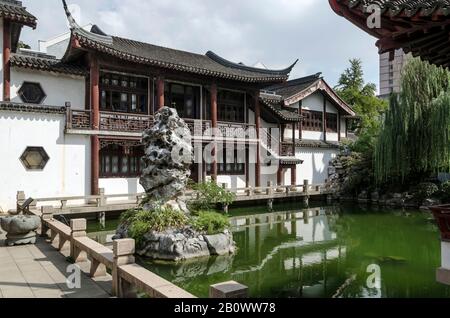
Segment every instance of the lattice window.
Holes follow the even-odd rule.
[[[327,116],[327,122],[326,120],[327,128],[327,132],[336,133],[338,132],[338,116],[337,114],[327,113],[326,118]]]
[[[48,155],[43,147],[27,147],[26,149],[20,158],[20,160],[27,170],[43,170],[47,164],[50,159]]]
[[[24,103],[37,104],[42,104],[46,97],[46,94],[43,89],[40,83],[28,82],[24,82],[18,92],[18,94],[21,99]]]
[[[303,130],[308,131],[315,131],[322,132],[323,130],[323,112],[313,111],[309,111],[303,110],[303,117],[304,115],[303,124]]]
[[[100,150],[100,177],[105,178],[129,178],[138,177],[141,173],[143,166],[141,159],[144,153],[142,147],[123,147],[116,145],[110,145]]]

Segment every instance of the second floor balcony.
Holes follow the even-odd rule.
[[[108,133],[128,135],[138,135],[153,125],[153,116],[136,114],[100,111],[100,122],[99,133],[109,134]],[[90,110],[75,110],[68,107],[66,115],[66,131],[70,133],[84,133],[93,132],[92,125],[92,115]],[[256,139],[256,132],[255,125],[243,123],[222,122],[218,122],[218,127],[220,134],[223,138],[246,139]],[[207,120],[183,119],[189,127],[192,135],[195,138],[211,139],[213,132],[211,121]]]

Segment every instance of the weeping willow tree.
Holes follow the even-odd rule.
[[[408,179],[419,179],[428,175],[432,172],[443,171],[450,171],[450,73],[443,69],[417,59],[412,59],[407,64],[402,73],[401,93],[391,96],[389,109],[386,114],[377,143],[375,153],[375,176],[378,183],[389,183],[404,182]]]

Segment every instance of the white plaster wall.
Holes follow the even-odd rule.
[[[441,248],[442,268],[450,270],[450,242],[442,242],[441,244]]]
[[[99,178],[99,188],[105,189],[105,194],[110,195],[131,194],[144,193],[145,191],[139,183],[139,178]],[[123,198],[119,198],[116,200],[123,200]]]
[[[4,99],[3,94],[3,18],[0,18],[0,57],[0,61],[2,61],[0,64],[0,100],[3,101]]]
[[[297,183],[302,184],[304,180],[308,180],[311,185],[317,185],[325,183],[325,180],[329,178],[328,174],[329,162],[336,157],[339,152],[338,148],[337,150],[333,149],[301,148],[297,148],[296,157],[304,161],[305,162],[297,167]],[[285,178],[290,181],[290,171],[287,171]]]
[[[2,150],[0,158],[0,208],[5,211],[15,208],[16,191],[25,191],[26,196],[35,198],[89,195],[90,183],[90,141],[88,136],[64,135],[65,119],[64,115],[55,115],[9,112],[1,111],[0,116],[0,149]],[[27,146],[44,147],[50,159],[43,171],[29,171],[24,167],[19,159]]]
[[[345,138],[346,136],[346,128],[347,130],[346,124],[346,120],[345,118],[341,118],[341,124],[340,129],[341,127],[340,135],[341,133],[341,138]]]
[[[227,184],[227,189],[231,189],[244,188],[246,187],[246,176],[244,175],[231,175],[233,176],[225,175],[218,175],[217,179],[219,185],[226,184]]]
[[[319,92],[317,92],[303,99],[302,104],[302,108],[306,110],[323,112],[324,107],[323,100],[323,95]]]
[[[47,96],[42,104],[54,106],[64,106],[66,102],[70,102],[73,109],[85,110],[85,79],[82,77],[71,76],[53,73],[35,71],[17,68],[12,68],[11,73],[11,101],[16,102],[22,102],[17,93],[24,81],[40,83]]]

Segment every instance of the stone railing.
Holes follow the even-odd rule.
[[[108,269],[111,273],[112,279],[112,295],[122,298],[136,298],[138,292],[142,293],[151,298],[195,298],[195,296],[135,263],[135,241],[131,239],[124,239],[114,241],[112,250],[87,237],[87,219],[72,219],[69,227],[53,218],[54,207],[41,207],[40,215],[42,222],[41,232],[43,236],[48,236],[53,247],[59,251],[69,251],[70,257],[75,264],[90,261],[90,268],[89,273],[90,277],[101,277],[108,276]],[[229,282],[211,286],[210,291],[211,295],[218,298],[247,297],[248,288],[235,282]]]

